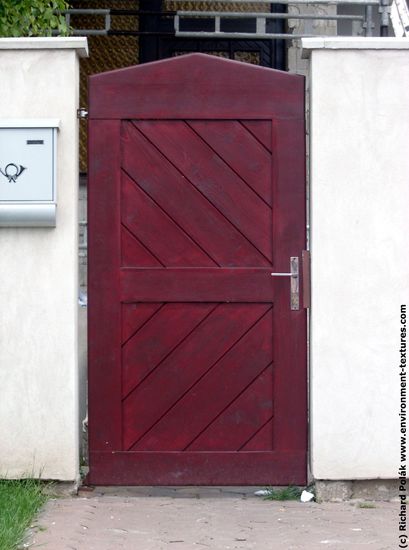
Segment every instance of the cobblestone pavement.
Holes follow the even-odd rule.
[[[398,503],[377,502],[370,507],[360,507],[359,503],[311,503],[267,501],[235,490],[214,489],[170,490],[172,489],[143,491],[137,489],[101,490],[77,497],[54,499],[50,500],[38,518],[25,547],[53,550],[231,550],[319,549],[332,548],[339,550],[360,549],[382,550],[398,548]]]

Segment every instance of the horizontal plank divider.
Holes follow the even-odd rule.
[[[147,301],[151,302],[180,301],[249,302],[273,302],[275,288],[279,285],[290,285],[286,278],[271,278],[272,269],[257,268],[141,268],[126,268],[121,270],[120,276],[121,282],[121,302],[128,302]]]
[[[303,485],[307,482],[306,471],[306,452],[301,450],[292,451],[244,452],[126,452],[119,451],[105,452],[90,452],[91,468],[88,483],[103,485],[168,485],[172,486],[189,485],[272,485]]]

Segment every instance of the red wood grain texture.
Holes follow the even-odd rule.
[[[183,301],[238,302],[272,302],[277,290],[286,292],[289,297],[290,282],[288,278],[275,279],[270,276],[271,269],[237,268],[210,269],[206,268],[186,268],[153,269],[125,268],[121,270],[121,298],[123,302],[158,301],[166,301],[179,302]],[[288,272],[289,266],[285,266]]]
[[[124,448],[128,449],[173,408],[184,395],[200,381],[202,377],[221,362],[226,354],[230,353],[270,308],[269,304],[254,304],[250,307],[242,304],[214,304],[214,308],[198,327],[175,349],[166,358],[158,368],[125,398],[123,410],[124,418]],[[158,388],[167,389],[158,393]],[[197,414],[195,409],[191,414]]]
[[[272,152],[272,128],[270,123],[266,121],[245,120],[241,120],[240,122],[244,128],[245,128],[258,140],[260,144],[264,146],[267,151]]]
[[[135,265],[142,267],[164,267],[162,263],[142,244],[140,240],[135,237],[131,232],[131,231],[124,226],[121,227],[121,265],[124,267],[131,267]]]
[[[289,311],[288,302],[289,298],[287,293],[283,292],[276,295],[275,307],[278,314],[274,317],[273,330],[276,342],[275,351],[276,363],[281,366],[275,372],[274,446],[278,449],[295,450],[307,447],[307,394],[306,371],[307,344],[306,335],[306,314],[302,307],[297,311]],[[273,162],[276,167],[273,178],[273,189],[276,211],[280,214],[275,217],[274,232],[276,271],[283,271],[289,268],[289,256],[297,256],[301,259],[302,250],[305,246],[305,158],[303,154],[305,143],[304,120],[277,119],[273,122]],[[300,304],[302,304],[302,286],[301,288]]]
[[[90,484],[223,484],[301,484],[306,482],[307,456],[306,350],[306,311],[290,311],[289,278],[271,278],[271,271],[289,271],[290,256],[300,256],[305,246],[305,168],[303,79],[298,76],[199,54],[195,54],[90,77],[90,109],[89,224],[90,246],[89,287]]]
[[[142,191],[140,187],[135,185],[126,174],[122,172],[122,195],[121,199],[122,209],[122,223],[143,242],[157,259],[166,266],[183,266],[187,265],[206,266],[217,266],[216,262],[209,257],[170,217],[170,216]]]
[[[271,119],[277,116],[304,119],[304,80],[302,76],[198,53],[90,76],[89,91],[89,117],[107,119]]]
[[[123,344],[129,340],[144,324],[150,320],[163,305],[162,303],[131,303],[131,304],[122,304],[122,340]]]
[[[272,226],[272,215],[271,208],[253,191],[251,187],[240,178],[184,121],[140,121],[134,124],[166,157],[221,213],[239,231],[271,262],[272,256],[272,244],[271,240]],[[236,148],[235,157],[248,153],[246,149]],[[186,144],[188,144],[189,155],[186,154]],[[223,193],[219,191],[223,183]],[[253,179],[258,176],[254,174]]]
[[[198,485],[254,485],[256,480],[258,485],[302,485],[306,484],[305,471],[305,451],[239,452],[160,452],[153,453],[143,452],[91,452],[90,456],[93,467],[93,478],[98,481],[98,485],[128,485],[131,478],[134,485],[165,485],[175,486]]]
[[[120,122],[115,120],[105,121],[89,121],[89,152],[88,219],[90,230],[89,234],[88,271],[88,343],[89,365],[89,406],[90,448],[94,451],[120,449],[122,416],[121,399],[121,379],[118,375],[121,371],[121,331],[120,271]]]
[[[169,353],[195,329],[211,310],[212,306],[206,303],[196,304],[183,304],[167,303],[124,345],[122,352],[123,377],[122,384],[122,389],[124,397],[154,369],[165,359]]]
[[[244,234],[231,224],[217,208],[172,164],[165,157],[132,123],[124,124],[122,135],[123,163],[124,169],[135,185],[141,187],[145,193],[177,223],[219,266],[234,266],[240,260],[240,265],[259,266],[268,266],[270,262],[257,249]],[[271,159],[268,155],[263,160],[265,171],[269,173],[268,186],[271,194]],[[144,211],[139,210],[138,215],[139,224],[149,224],[151,220],[142,218]],[[256,169],[249,181],[259,181],[263,178]],[[272,232],[269,232],[269,249],[272,249]],[[192,265],[198,264],[192,257]],[[135,155],[135,150],[139,151],[139,155]],[[257,165],[261,165],[261,158]],[[166,172],[166,179],[162,176]],[[168,193],[171,186],[172,193]],[[158,124],[151,122],[153,126]]]
[[[240,451],[261,451],[266,448],[273,448],[274,434],[273,432],[274,428],[274,419],[272,418],[261,427],[257,432],[253,433],[246,443],[240,448]]]
[[[237,400],[250,384],[262,374],[272,361],[272,350],[271,329],[272,321],[271,310],[215,365],[185,394],[137,444],[132,447],[133,450],[170,451],[178,451],[187,450],[197,437],[232,403]],[[243,415],[251,416],[255,414],[255,410],[241,409]],[[219,438],[215,443],[224,446],[224,434],[219,434]],[[191,415],[194,410],[194,414],[187,424],[185,420]],[[272,392],[270,387],[270,407],[272,403]],[[243,435],[242,444],[246,441],[248,436]],[[220,448],[215,450],[225,450]]]
[[[190,451],[239,451],[264,427],[269,423],[273,414],[273,368],[270,364],[234,401],[232,401],[186,449]],[[272,426],[270,423],[271,437],[269,441],[261,447],[261,450],[273,450],[272,443]]]
[[[260,143],[253,134],[237,121],[187,121],[190,127],[211,147],[213,151],[251,187],[268,205],[272,206],[272,191],[271,178],[272,174],[271,163],[271,155]],[[240,151],[247,151],[245,156],[238,153]]]

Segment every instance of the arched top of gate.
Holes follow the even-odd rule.
[[[199,53],[195,53],[99,74],[89,77],[89,119],[137,119],[237,118],[262,119],[269,118],[304,118],[304,77],[285,72]]]

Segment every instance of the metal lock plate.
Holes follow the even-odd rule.
[[[290,272],[275,272],[271,273],[271,276],[276,277],[290,277],[290,309],[296,311],[300,309],[300,297],[299,293],[300,289],[299,280],[299,257],[290,257]]]

